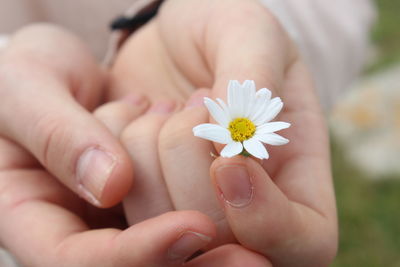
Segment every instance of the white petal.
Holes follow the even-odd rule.
[[[274,105],[269,105],[267,109],[267,113],[269,113],[269,117],[268,115],[265,119],[265,121],[270,121],[274,119],[279,113],[282,109],[283,107],[283,103],[282,101],[278,96],[277,99]]]
[[[243,151],[243,145],[239,142],[235,142],[233,141],[225,146],[223,150],[220,152],[221,156],[224,157],[229,158],[239,154]]]
[[[256,92],[254,105],[250,108],[250,110],[248,118],[253,121],[261,114],[263,113],[270,101],[271,95],[271,91],[266,88],[263,88]]]
[[[250,98],[248,91],[242,86],[240,89],[240,105],[239,103],[240,108],[240,112],[239,116],[241,117],[245,117],[246,114],[249,101],[249,96]]]
[[[280,98],[278,97],[274,98],[273,98],[267,106],[263,113],[254,120],[254,122],[256,125],[260,125],[264,123],[268,122],[275,118],[276,116],[281,110],[283,106],[283,104]]]
[[[232,118],[235,118],[239,116],[241,108],[242,107],[238,105],[242,102],[239,102],[240,98],[240,90],[241,86],[239,82],[235,80],[231,80],[229,81],[228,90],[228,97],[227,102],[228,100],[228,105],[230,112]]]
[[[252,138],[243,142],[243,145],[247,152],[256,157],[260,159],[268,159],[269,157],[268,153],[264,145],[258,140],[254,138]]]
[[[204,97],[204,103],[209,111],[211,115],[214,119],[216,121],[222,126],[227,129],[230,121],[230,118],[227,116],[226,115],[224,111],[219,105],[209,98],[208,97]]]
[[[257,135],[261,135],[274,132],[277,131],[288,128],[290,127],[290,123],[285,122],[281,122],[277,121],[279,122],[272,122],[266,123],[262,125],[257,127],[256,130],[255,134]]]
[[[230,80],[228,86],[228,94],[227,99],[229,107],[230,106],[236,104],[235,101],[236,100],[235,96],[237,89],[241,87],[240,83],[236,80]]]
[[[271,92],[270,90],[266,88],[261,88],[263,89],[259,89],[256,93],[256,97],[263,96],[267,99],[265,100],[270,100],[271,98],[272,93]]]
[[[256,90],[255,82],[252,80],[245,80],[243,84],[242,85],[243,88],[248,91],[254,91],[254,95]]]
[[[252,80],[245,80],[245,81],[242,86],[243,90],[243,101],[244,99],[243,106],[243,115],[244,117],[248,117],[255,103],[255,97],[256,91],[255,82]]]
[[[201,124],[193,128],[193,132],[195,136],[208,140],[216,142],[223,144],[227,144],[231,142],[232,142],[231,134],[230,134],[229,130],[226,129],[220,126],[219,125],[206,123],[207,124]]]
[[[259,135],[255,135],[254,138],[255,138],[262,142],[267,144],[279,146],[280,145],[284,145],[288,143],[289,141],[289,140],[277,134],[273,133],[267,133],[265,134]]]
[[[229,109],[225,102],[222,99],[218,98],[216,99],[218,103],[222,108],[224,112],[226,117],[227,117],[230,122],[231,120]]]

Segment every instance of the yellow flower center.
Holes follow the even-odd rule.
[[[230,131],[232,139],[238,142],[242,142],[246,140],[251,138],[254,134],[256,130],[256,127],[252,121],[246,118],[237,118],[230,122],[228,129]]]

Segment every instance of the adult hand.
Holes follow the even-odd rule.
[[[326,266],[331,262],[336,252],[337,240],[337,226],[334,196],[330,173],[327,131],[308,71],[298,56],[293,45],[275,18],[256,1],[224,0],[220,1],[194,0],[171,0],[166,3],[156,19],[133,35],[123,48],[114,66],[111,99],[129,91],[132,84],[153,99],[172,97],[179,100],[186,99],[195,88],[212,88],[211,97],[226,97],[227,80],[255,80],[258,88],[266,87],[272,90],[273,94],[282,97],[285,107],[278,119],[292,123],[292,127],[282,134],[292,141],[284,147],[270,148],[271,158],[262,163],[262,168],[251,159],[219,159],[212,164],[213,159],[209,155],[213,145],[192,136],[192,127],[208,120],[206,110],[200,107],[184,110],[168,119],[169,108],[159,116],[144,116],[131,124],[123,134],[122,138],[137,168],[135,173],[136,185],[126,201],[128,219],[133,223],[172,209],[197,209],[209,215],[217,223],[218,235],[215,245],[237,239],[244,246],[261,253],[270,259],[275,266]],[[245,181],[228,170],[244,169],[250,174],[252,191],[238,196],[223,190],[235,189],[235,182]],[[246,204],[235,208],[235,203],[251,196]],[[222,192],[224,209],[216,208]],[[215,182],[211,183],[208,178],[211,164],[211,174]],[[192,105],[201,101],[192,99]],[[154,152],[155,147],[159,147],[159,153]],[[217,188],[217,194],[213,193],[213,188]],[[233,177],[228,179],[218,177]]]
[[[22,29],[15,34],[7,47],[0,55],[0,94],[3,100],[0,106],[0,135],[11,142],[15,142],[31,153],[48,171],[69,188],[95,205],[105,207],[111,206],[119,202],[129,189],[132,178],[132,167],[129,157],[118,141],[90,112],[102,100],[105,77],[88,50],[75,36],[58,27],[44,24],[37,24]]]
[[[215,227],[209,218],[196,211],[180,211],[167,213],[132,226],[122,231],[124,219],[115,209],[101,210],[89,205],[61,184],[26,151],[12,141],[0,138],[0,212],[2,216],[0,223],[0,243],[13,253],[23,266],[38,266],[42,267],[61,266],[159,266],[180,267],[189,256],[209,243],[215,235]],[[213,266],[243,266],[247,264],[254,266],[272,266],[265,258],[256,253],[237,245],[226,245],[204,254],[185,264],[192,267]],[[95,116],[115,133],[128,122],[132,121],[145,110],[144,101],[139,102],[130,96],[121,101],[112,102],[95,110]],[[108,120],[110,114],[121,123]]]

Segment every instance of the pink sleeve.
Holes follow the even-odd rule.
[[[297,44],[305,62],[310,66],[323,106],[327,110],[333,105],[342,90],[346,89],[362,70],[369,44],[369,32],[375,17],[375,9],[371,0],[342,0],[330,1],[308,0],[261,0],[278,18]]]

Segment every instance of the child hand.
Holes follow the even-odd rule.
[[[211,88],[211,96],[225,98],[227,81],[231,79],[243,80],[250,79],[255,81],[258,88],[266,87],[272,90],[273,95],[282,97],[285,107],[279,119],[292,123],[292,127],[284,133],[292,142],[284,148],[271,149],[271,159],[264,162],[262,168],[250,159],[218,159],[211,167],[211,175],[217,180],[216,172],[221,165],[231,167],[242,166],[255,177],[253,181],[255,189],[251,202],[241,209],[236,209],[223,200],[223,210],[216,205],[221,192],[213,193],[214,185],[208,179],[210,166],[213,160],[210,156],[213,145],[192,136],[192,127],[207,121],[207,114],[204,108],[186,109],[169,118],[173,108],[162,109],[161,114],[148,116],[134,122],[123,132],[122,139],[130,154],[137,169],[135,173],[136,184],[126,202],[128,206],[128,215],[132,223],[172,209],[197,209],[208,215],[216,222],[219,236],[214,245],[237,239],[243,245],[261,253],[270,259],[275,266],[326,266],[331,262],[336,252],[337,240],[337,226],[334,196],[330,174],[328,139],[323,117],[307,69],[298,57],[294,46],[273,16],[255,1],[224,0],[220,1],[176,0],[167,2],[156,19],[133,35],[123,48],[113,70],[113,92],[110,97],[116,97],[129,91],[133,84],[155,102],[168,97],[182,101],[195,89],[201,87]],[[154,148],[159,148],[159,153],[154,152]],[[164,178],[166,187],[162,186]]]

